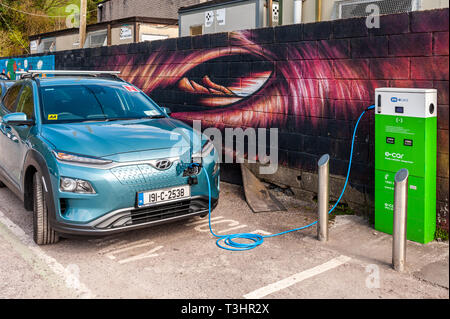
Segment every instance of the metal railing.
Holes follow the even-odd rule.
[[[76,76],[103,76],[118,77],[121,71],[108,71],[86,70],[30,70],[26,71],[15,71],[16,75],[20,76],[20,78],[30,77],[32,78],[39,75],[44,75],[65,76],[71,76],[69,75]]]

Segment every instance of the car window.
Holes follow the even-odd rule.
[[[32,87],[29,85],[25,85],[21,93],[18,104],[17,103],[17,108],[16,112],[21,112],[26,114],[28,119],[30,119],[34,118],[34,108],[33,91]]]
[[[66,85],[42,87],[40,89],[42,101],[43,123],[72,122],[91,121],[100,120],[110,120],[142,118],[163,115],[149,98],[139,91],[128,85],[116,85],[112,86],[91,84],[86,84],[82,85]]]
[[[14,112],[16,108],[16,104],[17,98],[23,85],[24,84],[15,84],[8,90],[3,99],[3,104],[7,110],[11,111],[9,112]]]

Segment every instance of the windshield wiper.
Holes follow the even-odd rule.
[[[109,119],[103,118],[97,118],[99,119],[94,119],[78,120],[72,122],[76,122],[81,123],[94,122],[104,122],[108,120]]]
[[[109,118],[105,120],[108,121],[118,121],[125,120],[123,121],[129,120],[133,120],[150,119],[155,119],[164,118],[167,116],[161,115],[156,115],[152,116],[137,117],[123,118]]]
[[[147,117],[145,118],[155,119],[166,118],[166,116],[164,115],[154,115],[152,116]]]

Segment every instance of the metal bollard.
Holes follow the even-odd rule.
[[[328,241],[328,230],[329,208],[329,164],[330,156],[327,154],[321,157],[318,163],[318,217],[317,236],[318,240],[324,242]]]
[[[408,185],[409,171],[406,169],[402,169],[397,172],[395,178],[394,201],[393,233],[393,242],[392,261],[394,270],[402,272],[405,269],[406,257],[407,231],[407,212],[408,190]]]

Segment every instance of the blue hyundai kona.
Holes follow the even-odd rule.
[[[62,237],[79,236],[99,236],[137,229],[199,215],[203,216],[208,214],[210,203],[212,209],[217,205],[219,194],[219,157],[213,144],[209,139],[186,124],[170,117],[170,110],[159,106],[140,90],[116,76],[109,74],[60,75],[41,79],[32,73],[24,76],[8,89],[0,104],[0,187],[6,186],[22,199],[26,209],[33,212],[34,240],[39,245],[54,244]]]

